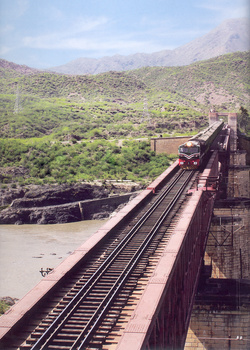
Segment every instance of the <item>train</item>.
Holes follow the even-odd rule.
[[[224,121],[217,121],[212,124],[207,128],[203,131],[199,133],[191,138],[185,143],[180,145],[178,149],[179,162],[179,166],[183,169],[188,170],[198,169],[201,165],[213,142],[218,135],[222,129],[224,125]]]

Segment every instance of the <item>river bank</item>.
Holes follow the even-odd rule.
[[[107,182],[101,183],[95,183],[91,184],[85,183],[54,185],[32,185],[14,188],[8,187],[0,189],[0,224],[58,224],[74,222],[84,220],[108,218],[111,213],[120,205],[126,203],[134,192],[140,190],[140,185],[130,182]]]

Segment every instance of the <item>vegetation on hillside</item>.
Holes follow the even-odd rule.
[[[190,132],[198,127],[202,128],[206,125],[208,112],[211,108],[221,111],[225,110],[235,112],[241,107],[249,109],[249,53],[234,53],[183,67],[151,67],[125,72],[112,72],[91,76],[70,76],[48,73],[23,74],[18,70],[0,68],[1,76],[0,85],[1,101],[0,108],[2,137],[20,138],[39,137],[50,134],[56,139],[74,134],[83,139],[96,138],[152,136],[161,133],[182,132]]]
[[[1,136],[0,143],[1,169],[1,182],[8,183],[14,179],[10,169],[19,169],[14,178],[21,183],[47,183],[111,178],[139,180],[146,179],[148,181],[158,175],[172,160],[166,156],[157,156],[150,151],[149,137],[194,133],[208,124],[208,112],[212,108],[218,111],[241,112],[240,125],[244,132],[249,133],[249,53],[238,52],[183,67],[166,67],[142,68],[137,70],[124,72],[112,72],[91,76],[71,76],[35,71],[0,60],[0,120]],[[123,143],[123,147],[119,147],[115,140],[120,139],[137,139],[143,138],[149,141]]]
[[[71,143],[51,142],[37,139],[27,140],[2,139],[0,142],[0,167],[3,167],[0,179],[3,184],[11,183],[15,182],[24,185],[32,183],[38,184],[53,183],[71,183],[79,181],[91,181],[96,179],[109,180],[107,179],[126,180],[130,180],[138,182],[148,182],[152,180],[166,169],[175,156],[157,155],[150,149],[149,141],[126,141],[122,147],[118,147],[115,142],[111,142],[104,140],[96,140],[92,142]]]
[[[250,81],[249,77],[250,59],[249,52],[239,53],[225,55],[205,61],[201,61],[191,65],[174,68],[173,67],[167,68],[158,67],[139,69],[137,75],[147,86],[155,87],[153,88],[158,91],[168,91],[177,94],[174,98],[178,97],[178,101],[196,108],[212,107],[219,111],[226,109],[229,111],[233,110],[235,112],[241,105],[249,107],[249,95]],[[134,74],[134,72],[129,72],[129,74]]]

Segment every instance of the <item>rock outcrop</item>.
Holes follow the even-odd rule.
[[[0,190],[1,199],[0,224],[46,224],[65,223],[78,221],[86,219],[106,218],[121,204],[129,200],[130,194],[123,196],[119,199],[121,193],[132,192],[140,188],[135,184],[126,186],[113,184],[103,185],[97,185],[82,183],[71,185],[47,185],[43,186],[33,185],[24,188],[8,189]],[[114,196],[109,198],[111,191]]]

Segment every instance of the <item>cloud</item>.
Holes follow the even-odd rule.
[[[2,35],[6,35],[14,31],[15,29],[16,28],[12,25],[8,24],[4,26],[1,28],[0,26],[0,34]]]
[[[67,28],[59,31],[55,31],[47,34],[35,36],[25,36],[22,40],[22,42],[25,47],[43,49],[79,49],[83,46],[89,45],[90,43],[89,39],[86,39],[86,36],[99,29],[105,25],[108,21],[107,17],[94,18],[96,19],[88,18],[78,18],[75,23],[69,24],[68,22]],[[83,35],[85,38],[82,38]]]
[[[194,38],[201,35],[201,29],[196,30],[192,28],[187,29],[179,28],[178,23],[171,19],[155,20],[148,16],[144,16],[138,21],[136,29],[135,26],[132,31],[128,30],[124,32],[120,32],[112,26],[115,24],[115,28],[119,28],[119,23],[104,16],[87,18],[80,16],[72,22],[68,18],[68,22],[64,23],[65,27],[58,31],[58,27],[54,32],[40,35],[26,36],[21,40],[21,45],[26,48],[35,49],[76,51],[80,51],[87,56],[97,56],[117,54],[128,55],[137,52],[142,52],[147,53],[176,48],[176,44],[180,39],[182,45],[191,38]]]
[[[12,49],[10,47],[4,46],[0,46],[0,56],[3,56],[9,53]]]
[[[157,44],[154,40],[146,39],[135,39],[138,37],[138,33],[131,33],[119,34],[109,30],[109,26],[113,24],[107,17],[102,16],[95,18],[79,18],[71,25],[67,24],[67,28],[60,31],[56,31],[47,34],[34,36],[24,36],[21,42],[23,47],[35,49],[58,50],[65,50],[69,51],[73,50],[84,51],[90,54],[94,52],[98,55],[117,53],[124,54],[131,52],[132,53],[140,51],[145,52],[158,51],[165,48]]]
[[[234,18],[238,18],[245,17],[249,16],[249,4],[248,0],[238,0],[234,2],[233,2],[229,0],[210,0],[209,2],[205,1],[206,2],[199,1],[201,2],[197,3],[196,8],[200,8],[206,10],[212,11],[222,19]]]
[[[139,37],[150,39],[156,43],[161,43],[161,45],[158,44],[160,50],[169,49],[173,49],[180,45],[182,45],[187,42],[208,32],[206,29],[201,29],[201,27],[196,27],[192,25],[188,25],[188,23],[184,23],[181,26],[179,21],[175,19],[170,17],[162,19],[156,20],[149,17],[144,16],[139,23],[138,28],[142,27],[136,32],[130,33],[131,37]]]
[[[105,38],[101,37],[97,38],[72,38],[74,37],[66,38],[61,38],[59,39],[55,36],[51,37],[40,37],[34,38],[26,37],[24,40],[24,45],[28,47],[40,49],[59,50],[70,50],[103,52],[114,51],[123,52],[145,51],[146,47],[148,52],[164,49],[160,46],[158,46],[154,43],[147,41],[128,40],[120,38]]]
[[[73,29],[73,33],[75,34],[79,33],[92,31],[104,26],[105,25],[109,23],[109,19],[107,17],[103,16],[102,16],[98,18],[79,18],[74,22],[77,24],[74,24]]]
[[[16,3],[16,7],[15,5],[13,9],[17,17],[21,17],[26,13],[29,8],[30,4],[30,1],[28,0],[17,0]]]

